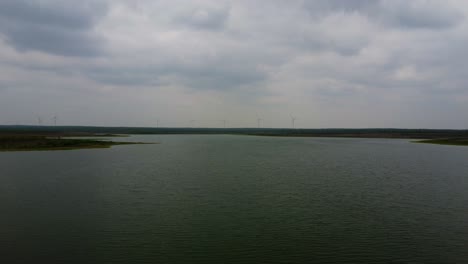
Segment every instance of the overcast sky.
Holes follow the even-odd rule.
[[[41,116],[43,124],[51,124],[53,115],[57,114],[61,125],[155,126],[158,119],[161,126],[222,127],[224,119],[231,127],[255,127],[260,117],[264,127],[291,127],[291,115],[297,118],[295,126],[307,128],[348,127],[468,128],[468,1],[462,0],[242,0],[231,1],[169,0],[164,1],[150,0],[0,0],[0,124],[37,124],[37,117]]]

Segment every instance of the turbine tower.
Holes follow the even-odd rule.
[[[292,125],[292,128],[295,129],[295,123],[296,117],[295,117],[290,114],[291,121]]]
[[[259,129],[261,126],[262,118],[259,117],[257,113],[257,125]]]
[[[39,116],[35,117],[37,118],[38,125],[41,126],[42,124],[42,118]]]
[[[57,124],[58,118],[59,117],[55,114],[52,119],[54,124],[55,127]],[[57,139],[61,139],[61,137],[59,133],[58,132]]]
[[[57,124],[58,119],[57,115],[54,115],[52,119],[53,119],[54,125],[55,127]]]

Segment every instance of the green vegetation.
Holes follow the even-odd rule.
[[[345,129],[341,128],[316,129],[290,128],[182,128],[160,127],[156,128],[148,127],[100,127],[78,126],[10,126],[0,125],[0,134],[25,134],[53,136],[59,134],[66,136],[106,136],[120,134],[219,134],[247,135],[268,136],[303,137],[348,137],[371,138],[398,138],[421,139],[452,138],[468,138],[468,130],[432,129],[406,129],[384,128]]]
[[[0,151],[35,150],[56,150],[90,148],[107,148],[114,145],[135,144],[142,144],[144,143],[116,142],[99,139],[106,137],[123,137],[134,134],[220,134],[289,137],[341,137],[364,138],[389,138],[422,139],[417,143],[426,143],[452,145],[468,145],[468,130],[434,129],[406,129],[384,128],[347,129],[335,128],[322,129],[260,128],[179,128],[161,127],[157,128],[145,127],[100,127],[78,126],[10,126],[0,125]],[[86,139],[75,139],[78,137],[86,137]]]
[[[64,138],[59,136],[51,137],[40,135],[0,135],[0,151],[23,151],[46,150],[68,150],[77,149],[100,148],[108,148],[115,145],[142,144],[147,144],[149,143],[131,142],[116,142],[104,140],[92,139],[78,139]]]
[[[442,139],[432,139],[428,140],[416,141],[416,143],[427,143],[434,144],[451,145],[464,146],[468,146],[468,138],[444,138]]]

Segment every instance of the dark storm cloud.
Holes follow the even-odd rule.
[[[106,7],[102,2],[82,1],[78,2],[72,1],[52,1],[2,0],[0,3],[0,32],[9,44],[18,50],[23,51],[33,50],[53,54],[65,56],[92,56],[97,55],[100,51],[100,38],[92,33],[93,26],[102,15],[105,14]]]

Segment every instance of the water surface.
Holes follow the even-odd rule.
[[[284,138],[217,135],[156,135],[115,139],[135,141],[162,142],[156,145],[132,145],[89,150],[23,152],[0,152],[0,231],[1,263],[468,263],[468,147],[414,144],[406,140],[382,139]]]

